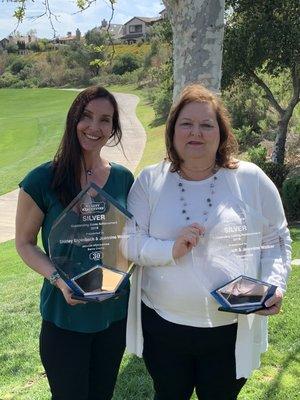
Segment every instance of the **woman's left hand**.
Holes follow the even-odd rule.
[[[267,308],[256,312],[255,314],[261,315],[265,316],[278,314],[280,312],[283,296],[282,292],[277,287],[276,291],[272,297],[267,300],[265,304]]]
[[[62,293],[65,299],[65,300],[69,305],[74,306],[78,304],[86,304],[86,302],[79,300],[73,299],[72,296],[73,293],[69,287],[64,281],[64,280],[60,278],[55,282],[56,286]]]

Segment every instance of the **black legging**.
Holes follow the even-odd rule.
[[[153,380],[155,392],[155,400],[189,400],[195,388],[199,400],[235,400],[239,392],[247,380],[243,378],[236,380],[235,347],[237,324],[211,328],[199,328],[171,323],[162,318],[153,310],[142,304],[142,318],[144,341],[144,351],[143,355],[146,366]]]
[[[108,400],[112,399],[115,384],[120,364],[125,348],[126,319],[113,323],[106,329],[96,333],[80,333],[62,329],[47,321],[43,321],[40,336],[40,351],[41,359],[47,375],[52,395],[52,400]]]

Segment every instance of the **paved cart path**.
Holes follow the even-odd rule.
[[[123,132],[123,137],[122,141],[124,152],[122,150],[120,146],[114,147],[105,147],[102,151],[103,157],[111,161],[122,164],[128,168],[133,172],[137,166],[142,156],[146,141],[146,134],[142,125],[136,116],[135,110],[139,100],[137,96],[129,94],[118,93],[114,93],[119,105],[121,124]],[[19,189],[13,191],[4,195],[0,196],[0,243],[10,240],[14,238],[15,224],[15,217],[18,193]]]

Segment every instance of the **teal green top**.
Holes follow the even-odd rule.
[[[60,290],[51,284],[45,278],[43,285],[40,298],[40,310],[43,319],[52,322],[57,326],[64,329],[80,332],[96,332],[106,329],[112,322],[120,320],[126,317],[129,291],[129,285],[127,295],[116,299],[111,299],[101,303],[93,303],[79,304],[75,306],[71,306],[67,304]],[[29,194],[34,201],[44,214],[44,218],[41,230],[43,246],[47,255],[49,255],[48,246],[48,237],[52,226],[57,217],[60,215],[64,208],[60,202],[56,193],[51,187],[53,176],[52,164],[49,162],[39,166],[30,172],[22,181],[19,185],[25,192]],[[132,173],[127,169],[120,165],[112,163],[109,177],[103,189],[125,208],[127,196],[134,179]]]

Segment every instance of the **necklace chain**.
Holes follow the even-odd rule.
[[[215,189],[216,183],[218,178],[215,175],[217,171],[217,167],[215,165],[212,172],[213,176],[209,178],[211,181],[209,184],[209,194],[207,198],[205,200],[205,205],[209,206],[206,210],[206,207],[205,209],[202,213],[203,217],[203,223],[207,222],[209,214],[210,209],[212,208],[213,202],[213,198],[215,193]],[[191,218],[188,214],[187,209],[188,204],[186,196],[186,190],[185,185],[183,179],[182,172],[178,171],[179,178],[178,189],[179,187],[180,200],[182,209],[181,211],[185,221],[189,223]]]
[[[199,169],[195,170],[195,171],[191,169],[185,168],[187,171],[196,172],[204,172],[210,169],[212,169],[212,172],[216,169],[215,160],[212,163],[212,164],[207,167],[203,169]],[[187,174],[185,174],[185,172],[181,169],[183,168],[179,169],[179,174],[183,174],[182,173],[187,176]]]

